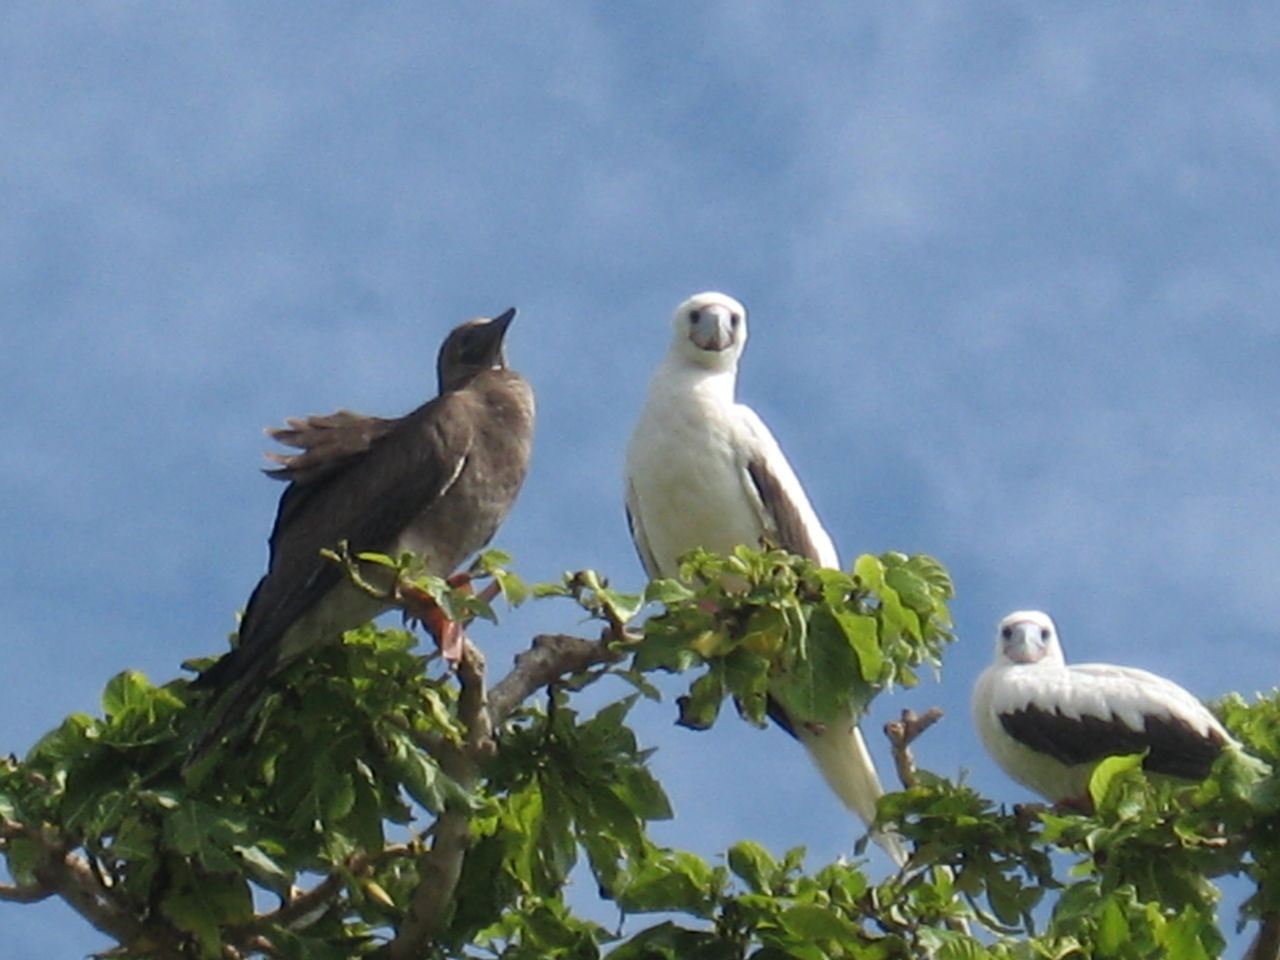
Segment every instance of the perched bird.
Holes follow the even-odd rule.
[[[723,294],[706,291],[680,304],[673,316],[674,338],[653,378],[647,400],[630,439],[626,460],[626,508],[633,541],[650,578],[678,576],[678,556],[694,548],[729,554],[738,545],[756,546],[762,539],[828,567],[839,567],[837,552],[773,435],[751,408],[735,402],[736,371],[747,340],[746,310],[739,302]],[[884,792],[853,714],[824,725],[789,716],[777,700],[770,698],[769,715],[804,745],[835,794],[868,825],[874,820],[877,800]],[[899,836],[882,831],[875,838],[900,865],[906,860]]]
[[[1147,752],[1143,765],[1148,771],[1191,780],[1203,779],[1222,750],[1236,741],[1196,697],[1171,681],[1143,670],[1107,664],[1066,664],[1053,620],[1040,611],[1017,611],[1002,619],[997,633],[995,662],[979,676],[973,692],[973,710],[980,736],[990,754],[1011,778],[1053,802],[1078,803],[1087,798],[1089,777],[1099,762],[1109,756]]]
[[[268,473],[289,484],[282,495],[271,536],[268,570],[252,593],[240,625],[238,646],[202,675],[195,684],[218,690],[211,716],[191,755],[193,763],[253,713],[274,676],[319,644],[330,641],[384,611],[386,605],[353,585],[342,568],[320,554],[346,540],[352,555],[370,551],[396,556],[409,551],[421,558],[427,573],[445,577],[490,540],[512,505],[524,479],[530,457],[534,415],[534,394],[521,376],[506,367],[503,345],[514,308],[492,319],[473,319],[453,329],[440,348],[437,365],[439,395],[402,418],[383,419],[344,412],[290,421],[288,428],[269,431],[278,440],[302,452],[270,455],[281,467]],[[366,564],[367,578],[379,584],[388,580],[386,569]]]

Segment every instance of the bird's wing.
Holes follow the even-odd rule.
[[[826,567],[839,567],[839,560],[833,542],[821,524],[799,480],[766,424],[749,408],[738,404],[735,408],[737,433],[744,458],[744,482],[747,494],[758,511],[765,534],[781,548],[806,557]],[[878,798],[885,792],[854,715],[845,715],[830,724],[816,725],[797,721],[776,697],[768,696],[766,707],[769,717],[804,745],[825,780],[847,808],[856,813],[868,825],[874,822]],[[872,837],[899,867],[906,863],[907,853],[901,836],[891,827],[873,830]]]
[[[345,409],[330,414],[286,419],[287,427],[267,429],[268,435],[278,442],[299,449],[298,453],[267,452],[266,457],[280,465],[276,468],[263,471],[269,476],[281,481],[305,484],[320,480],[339,469],[353,457],[363,453],[394,427],[398,420],[361,415]]]
[[[639,557],[648,577],[654,579],[661,576],[662,572],[649,544],[644,528],[639,501],[633,484],[629,478],[626,484],[626,515],[631,536]]]
[[[293,481],[284,493],[270,538],[271,558],[268,571],[252,595],[241,626],[239,656],[251,658],[261,655],[273,658],[278,652],[273,648],[286,630],[345,576],[339,566],[319,554],[347,540],[352,553],[391,550],[398,535],[456,481],[466,463],[475,437],[469,417],[456,415],[463,401],[458,394],[445,394],[370,435],[366,447]]]
[[[1152,771],[1193,779],[1203,777],[1230,737],[1193,695],[1169,681],[1145,671],[1089,663],[1051,672],[1015,669],[1008,672],[1014,682],[994,706],[1002,728],[1016,741],[1071,766],[1114,755],[1148,752],[1144,765]]]
[[[799,480],[769,429],[750,408],[738,404],[734,409],[736,431],[743,460],[744,478],[747,495],[759,513],[765,536],[783,549],[809,558],[827,567],[839,567],[839,561],[834,545],[818,519]]]

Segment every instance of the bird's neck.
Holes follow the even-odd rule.
[[[701,400],[724,405],[732,405],[735,399],[736,377],[736,367],[730,366],[720,369],[704,367],[679,356],[668,356],[660,366],[653,380],[652,392],[660,397],[691,396]]]

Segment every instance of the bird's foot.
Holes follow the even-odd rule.
[[[451,619],[430,595],[409,585],[402,585],[401,590],[402,598],[406,603],[406,611],[423,625],[436,641],[443,660],[456,665],[462,658],[465,635],[463,622]],[[446,583],[457,591],[474,595],[486,603],[493,602],[501,588],[495,580],[478,593],[472,587],[473,577],[465,571],[456,573],[446,578]]]
[[[403,583],[399,587],[398,594],[407,619],[411,618],[420,622],[436,641],[443,658],[451,664],[457,664],[461,658],[463,633],[463,624],[450,618],[430,594],[409,584]],[[450,585],[459,588],[463,585],[454,583],[450,578]]]

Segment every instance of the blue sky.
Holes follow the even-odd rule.
[[[956,577],[958,635],[940,683],[878,700],[870,732],[902,706],[942,705],[948,716],[919,746],[921,762],[1012,803],[1025,795],[983,757],[968,719],[968,689],[989,658],[995,622],[1012,608],[1041,607],[1056,616],[1070,658],[1131,663],[1167,674],[1203,696],[1271,688],[1280,672],[1276,628],[1280,589],[1280,320],[1280,8],[1264,3],[762,2],[593,4],[567,1],[481,4],[100,2],[10,5],[0,16],[0,323],[0,513],[5,669],[0,672],[0,749],[22,751],[70,710],[94,710],[104,681],[128,666],[168,680],[182,659],[219,650],[262,566],[278,488],[261,476],[264,425],[339,407],[396,416],[432,394],[437,343],[457,321],[517,305],[509,357],[539,391],[540,416],[533,472],[498,542],[531,580],[590,565],[627,587],[642,583],[621,509],[621,454],[679,300],[717,288],[746,302],[753,326],[739,392],[775,430],[845,558],[889,549],[936,554]],[[661,836],[709,856],[747,836],[778,850],[804,843],[820,863],[847,852],[858,830],[785,735],[728,722],[703,735],[673,727],[670,701],[636,714],[679,812]],[[77,956],[106,944],[55,906],[0,906],[8,941],[49,956]],[[536,630],[574,628],[570,609],[542,603],[477,636],[500,665]]]

